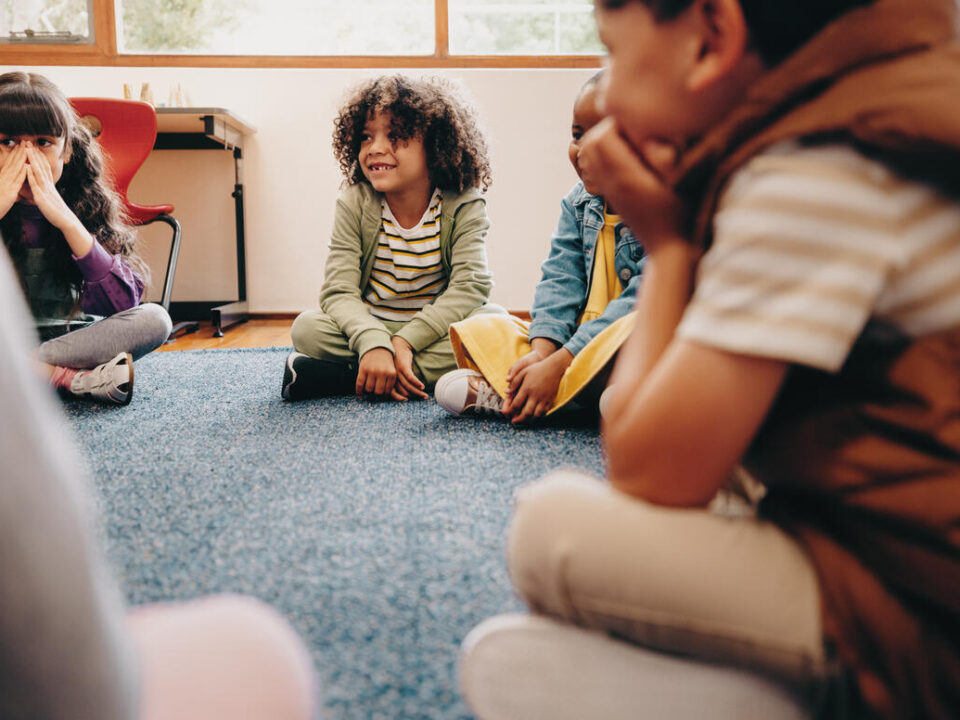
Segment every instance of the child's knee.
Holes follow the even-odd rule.
[[[330,354],[331,345],[336,341],[346,346],[346,341],[330,317],[322,312],[315,310],[309,310],[301,313],[295,320],[291,328],[291,339],[295,350],[318,359],[327,359]]]
[[[584,515],[585,504],[592,496],[605,491],[604,485],[597,479],[569,471],[559,471],[521,489],[516,495],[514,512],[509,532],[508,555],[510,573],[515,587],[521,596],[533,610],[559,616],[567,617],[571,614],[566,573],[571,558],[588,539],[582,531],[588,528],[590,518]]]
[[[266,705],[275,709],[275,717],[308,719],[314,717],[314,706],[318,698],[318,692],[313,663],[305,644],[286,619],[270,606],[252,597],[228,595],[211,599],[211,616],[215,613],[225,635],[242,635],[252,651],[250,655],[251,669],[261,676],[267,693],[273,694],[275,702],[266,701]]]
[[[138,338],[135,347],[131,348],[135,358],[143,355],[163,345],[169,338],[172,331],[172,321],[167,311],[160,305],[156,303],[144,303],[136,308],[137,328],[137,334]]]
[[[254,716],[291,720],[306,720],[315,716],[318,694],[312,662],[304,644],[286,620],[269,606],[253,598],[234,595],[205,597],[188,603],[147,607],[134,611],[130,618],[132,633],[140,651],[144,703],[156,716],[201,717],[218,710],[226,716],[244,711]],[[169,693],[170,688],[178,688],[180,693]],[[171,657],[179,658],[177,663],[169,663]]]
[[[315,311],[306,311],[299,314],[294,321],[290,331],[292,343],[295,349],[299,352],[306,352],[307,348],[312,345],[314,334],[312,330],[314,323],[312,316],[315,315]]]

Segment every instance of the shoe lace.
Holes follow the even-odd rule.
[[[502,401],[498,394],[492,388],[488,383],[481,381],[477,385],[477,398],[475,408],[480,411],[491,413],[499,413],[501,409]]]

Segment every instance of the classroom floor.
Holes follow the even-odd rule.
[[[157,352],[219,348],[237,348],[287,346],[291,345],[290,330],[294,317],[287,319],[254,319],[228,328],[224,333],[224,337],[214,338],[212,324],[208,322],[201,323],[199,331],[179,337],[175,340],[162,346]]]

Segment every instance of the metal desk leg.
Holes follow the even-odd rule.
[[[235,201],[235,212],[238,284],[238,301],[215,307],[211,311],[214,337],[223,337],[223,331],[231,326],[249,320],[246,292],[245,234],[243,188],[242,179],[242,149],[234,146],[233,151],[235,166],[235,184],[232,196]]]

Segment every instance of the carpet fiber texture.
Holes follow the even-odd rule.
[[[403,404],[361,402],[353,398],[322,399],[290,404],[279,400],[280,378],[287,349],[211,350],[155,354],[137,362],[135,396],[127,408],[105,407],[79,401],[66,401],[66,411],[89,458],[104,515],[109,557],[131,604],[196,597],[205,593],[236,592],[258,596],[285,614],[310,645],[323,688],[326,718],[451,718],[470,717],[457,691],[456,666],[460,640],[485,616],[522,607],[512,595],[505,567],[504,533],[515,489],[556,467],[573,466],[600,474],[602,462],[595,420],[568,418],[540,428],[515,428],[500,420],[451,418],[433,400]]]

